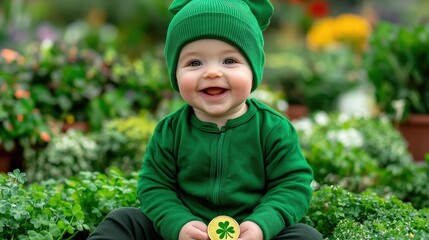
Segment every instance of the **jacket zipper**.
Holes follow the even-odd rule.
[[[221,192],[220,190],[221,186],[222,170],[223,166],[222,161],[223,163],[222,154],[223,146],[224,142],[225,132],[222,128],[217,145],[217,152],[216,171],[216,176],[214,190],[214,203],[217,205],[221,204],[220,203],[220,196]]]

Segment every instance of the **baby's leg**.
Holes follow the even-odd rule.
[[[128,240],[157,239],[162,239],[156,232],[151,221],[142,213],[140,209],[134,208],[128,207],[130,208],[122,208],[116,209],[109,213],[105,218],[88,238],[90,240],[105,240],[112,239],[116,240],[120,239]]]
[[[321,240],[324,238],[323,237],[317,230],[310,226],[305,224],[298,223],[290,226],[284,229],[280,234],[276,236],[273,240],[281,240],[285,239],[292,240]]]

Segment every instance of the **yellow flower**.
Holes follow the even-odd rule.
[[[308,47],[313,50],[322,50],[335,45],[348,45],[356,50],[361,51],[365,49],[368,37],[370,36],[372,29],[369,21],[359,15],[351,14],[342,14],[335,18],[328,17],[315,22],[307,34],[306,39]]]
[[[359,50],[363,50],[365,48],[367,39],[371,32],[371,26],[367,20],[357,15],[351,14],[344,14],[337,17],[334,24],[335,34],[335,38],[339,41],[349,44],[353,47]]]
[[[311,29],[310,30],[307,35],[307,43],[310,49],[314,49],[316,50],[324,48],[329,45],[333,43],[335,40],[335,36],[333,26],[335,21],[334,18],[330,17],[326,17],[315,22]]]
[[[66,123],[69,124],[73,124],[75,121],[75,119],[73,115],[67,115],[66,119]]]

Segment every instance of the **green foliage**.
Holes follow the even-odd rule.
[[[288,103],[284,100],[285,97],[282,91],[271,89],[268,85],[261,85],[256,90],[252,92],[250,97],[256,98],[257,99],[263,102],[279,112],[285,113],[287,110]]]
[[[85,217],[80,204],[63,199],[61,192],[55,191],[52,187],[41,185],[32,185],[26,188],[22,185],[26,182],[26,174],[16,170],[6,175],[0,175],[0,184],[1,188],[0,201],[0,239],[29,239],[33,240],[52,239],[62,239],[66,236],[72,236],[80,231],[89,230],[89,226],[85,222]]]
[[[65,178],[74,176],[83,171],[95,171],[104,173],[110,168],[118,168],[128,175],[137,170],[141,169],[144,154],[148,143],[156,125],[156,121],[147,113],[143,113],[138,116],[111,120],[104,123],[103,127],[100,131],[85,133],[78,131],[72,129],[66,132],[55,135],[52,140],[46,147],[27,152],[25,161],[26,169],[30,182],[46,180],[50,178],[57,179]]]
[[[404,166],[412,163],[412,158],[407,149],[407,143],[400,132],[391,124],[391,122],[384,118],[373,119],[359,118],[355,118],[349,122],[349,124],[359,130],[362,134],[364,139],[363,148],[368,154],[377,160],[379,166],[383,168],[392,165],[397,165]]]
[[[381,111],[388,113],[393,118],[400,120],[406,119],[410,113],[421,114],[429,114],[429,82],[427,78],[429,71],[428,58],[426,52],[429,46],[429,27],[425,25],[402,26],[387,22],[383,22],[378,24],[370,39],[370,47],[365,57],[366,68],[368,72],[369,78],[376,88],[376,98]]]
[[[327,138],[336,144],[340,144],[350,149],[361,148],[371,157],[375,159],[380,167],[385,167],[392,164],[399,165],[404,165],[408,164],[412,161],[410,153],[407,150],[407,143],[400,133],[392,124],[388,119],[381,117],[355,116],[333,112],[329,113],[321,112],[317,112],[308,118],[294,122],[301,134],[303,146],[315,145],[322,140]]]
[[[119,170],[111,170],[107,175],[95,172],[82,172],[74,178],[70,178],[63,181],[51,179],[39,184],[23,185],[26,181],[26,174],[16,170],[8,175],[0,174],[0,239],[29,239],[33,240],[52,239],[72,239],[79,234],[86,235],[95,228],[110,211],[120,207],[131,206],[138,207],[138,203],[136,195],[137,173],[133,173],[131,178],[125,178]]]
[[[43,142],[40,135],[43,133],[49,134],[50,132],[45,119],[37,108],[36,103],[30,94],[29,75],[28,71],[20,64],[16,61],[7,63],[5,59],[0,56],[0,140],[0,144],[8,151],[12,150],[18,142],[23,146],[35,145]]]
[[[327,114],[320,111],[309,118],[302,119],[293,123],[299,132],[301,145],[304,154],[314,170],[315,180],[321,185],[337,185],[354,192],[359,192],[370,189],[382,196],[396,196],[402,200],[412,203],[415,208],[429,207],[429,173],[427,166],[414,163],[406,148],[406,143],[398,131],[394,128],[390,122],[382,118],[356,117],[335,113]]]
[[[146,147],[155,128],[157,122],[147,113],[143,112],[138,116],[130,117],[122,119],[114,119],[105,123],[103,129],[99,132],[93,133],[95,139],[99,147],[98,157],[99,157],[97,166],[95,168],[99,171],[103,171],[110,167],[116,167],[125,173],[129,173],[141,169],[143,157],[145,153]]]
[[[300,141],[303,152],[313,169],[314,169],[315,179],[320,185],[329,184],[340,185],[351,191],[362,191],[376,184],[378,180],[378,175],[381,170],[377,161],[377,156],[370,156],[363,146],[365,146],[365,138],[356,125],[352,124],[355,120],[349,116],[334,114],[329,115],[323,112],[319,112],[310,118],[303,119],[294,123],[300,133]],[[378,120],[361,120],[368,122]]]
[[[76,177],[67,179],[62,187],[57,190],[65,193],[67,200],[81,204],[85,217],[85,221],[92,231],[103,219],[110,211],[120,207],[138,207],[139,205],[136,194],[137,178],[137,172],[133,172],[130,177],[126,178],[120,170],[116,169],[111,169],[107,174],[103,174],[96,172],[81,171]]]
[[[290,51],[282,53],[267,53],[267,64],[265,78],[268,84],[274,87],[280,87],[284,93],[287,101],[292,104],[303,104],[313,111],[331,111],[336,109],[339,96],[346,91],[351,89],[365,80],[365,75],[359,63],[355,54],[351,49],[345,48],[339,48],[321,52],[295,51]]]
[[[46,180],[50,178],[58,179],[70,177],[75,175],[82,171],[92,171],[100,156],[100,150],[96,141],[90,137],[79,131],[71,130],[65,132],[67,133],[55,135],[50,143],[44,148],[35,152],[33,156],[27,156],[26,161],[26,169],[30,182],[37,181]]]
[[[41,44],[30,45],[22,54],[9,49],[0,49],[0,148],[11,152],[18,143],[26,152],[31,151],[33,147],[41,147],[47,145],[55,133],[50,123],[71,124],[81,121],[88,122],[92,131],[100,130],[104,122],[110,119],[134,116],[143,109],[154,113],[163,97],[163,90],[170,89],[167,74],[162,60],[145,54],[139,59],[132,60],[119,55],[114,50],[108,50],[103,54],[99,54],[93,50],[63,45],[46,41]],[[30,179],[34,177],[33,173],[29,171]]]
[[[103,121],[117,117],[126,117],[134,115],[143,108],[154,112],[162,96],[163,90],[170,89],[167,73],[164,63],[161,59],[146,54],[135,60],[119,55],[112,49],[106,50],[102,55],[90,49],[79,48],[79,46],[60,44],[47,41],[40,44],[31,45],[22,54],[19,69],[11,64],[0,64],[0,78],[6,75],[9,79],[7,84],[16,85],[23,85],[24,90],[29,91],[31,104],[27,103],[31,109],[30,113],[35,108],[39,109],[41,115],[68,123],[73,123],[77,121],[85,121],[89,123],[92,130],[98,130],[102,125]],[[6,114],[0,109],[0,117]],[[14,76],[22,76],[20,79]],[[11,87],[5,89],[10,91]],[[4,80],[0,80],[2,85]],[[33,118],[38,115],[34,114]]]
[[[384,196],[384,195],[389,196],[394,195],[404,201],[410,202],[415,208],[429,208],[429,167],[426,165],[421,165],[409,162],[410,163],[403,165],[391,165],[386,168],[384,172],[381,173],[379,184],[373,188],[378,194]]]
[[[408,203],[403,202],[394,197],[388,199],[382,198],[371,192],[364,192],[360,194],[352,193],[338,186],[333,186],[329,187],[324,187],[320,190],[315,192],[307,215],[302,221],[314,226],[328,239],[402,239],[407,238],[424,239],[429,236],[429,209],[425,209],[417,210]]]

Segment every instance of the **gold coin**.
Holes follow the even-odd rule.
[[[208,226],[208,234],[211,240],[237,240],[240,234],[240,230],[239,225],[232,217],[222,215],[222,216],[215,217],[215,218],[211,220]]]

